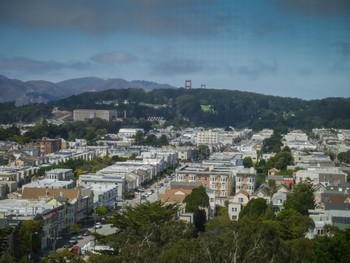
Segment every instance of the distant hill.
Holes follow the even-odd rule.
[[[182,88],[174,89],[154,89],[148,92],[143,89],[137,89],[112,89],[99,92],[86,93],[69,97],[52,103],[56,107],[70,111],[77,108],[94,109],[108,109],[117,111],[120,116],[126,113],[127,117],[146,120],[155,117],[160,117],[167,121],[169,125],[177,126],[185,123],[192,126],[215,127],[231,127],[242,128],[247,127],[255,129],[282,127],[296,128],[305,130],[314,128],[329,127],[350,129],[350,98],[330,98],[307,101],[295,98],[287,98],[233,90],[205,89],[195,89],[187,90]]]
[[[134,125],[138,127],[150,126],[152,121],[161,119],[166,121],[166,125],[172,125],[176,127],[188,126],[250,128],[257,130],[268,128],[286,127],[307,130],[314,128],[337,128],[350,129],[350,98],[330,98],[307,101],[301,99],[272,96],[234,90],[204,89],[194,89],[188,90],[183,88],[155,89],[150,90],[146,88],[116,88],[100,91],[96,90],[115,86],[117,82],[119,86],[128,85],[127,81],[114,79],[103,81],[96,79],[85,79],[85,85],[79,84],[83,82],[71,80],[77,84],[73,93],[88,88],[89,83],[94,83],[95,91],[82,93],[58,100],[52,101],[46,104],[30,104],[16,107],[13,102],[0,103],[0,123],[33,122],[40,118],[48,119],[52,113],[52,109],[56,108],[60,110],[71,111],[75,109],[104,109],[117,111],[118,116],[127,116],[128,120],[125,120],[125,125]],[[135,86],[152,87],[157,85],[142,81],[131,84]],[[41,82],[41,90],[34,90],[37,92],[43,92],[47,86],[54,90],[56,88],[49,83]],[[21,88],[21,82],[4,79],[8,85],[17,85]],[[65,82],[61,89],[65,90],[75,85]],[[29,91],[34,92],[33,88]]]
[[[108,79],[106,80],[94,77],[90,77],[71,79],[55,83],[42,80],[36,80],[24,82],[16,79],[10,79],[4,76],[0,75],[0,90],[1,94],[0,98],[0,102],[6,102],[15,101],[17,105],[21,105],[40,102],[47,103],[47,102],[65,98],[70,96],[92,91],[97,92],[112,89],[141,88],[146,90],[170,88],[175,88],[167,84],[161,84],[153,82],[136,80],[130,82],[126,80],[118,78]]]
[[[25,95],[27,91],[27,88],[24,82],[14,79],[9,79],[4,76],[0,75],[0,94],[1,94],[0,98],[0,102],[4,102],[11,101],[15,100],[15,99]]]

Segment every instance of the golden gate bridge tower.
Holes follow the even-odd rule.
[[[191,89],[192,88],[192,84],[191,80],[185,80],[185,89]]]

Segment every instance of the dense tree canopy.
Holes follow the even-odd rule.
[[[178,204],[166,204],[161,201],[156,201],[151,203],[147,201],[142,203],[141,203],[135,207],[127,206],[124,211],[115,211],[113,217],[108,220],[113,224],[113,226],[121,230],[125,230],[131,228],[137,230],[141,228],[150,224],[161,224],[168,221],[172,220],[175,216],[178,209]]]
[[[264,217],[268,208],[268,206],[265,199],[261,198],[257,198],[255,199],[251,199],[248,203],[241,211],[239,215],[240,220],[249,218],[251,220],[255,220],[259,218],[260,217]]]
[[[284,204],[285,209],[292,209],[298,211],[300,214],[305,215],[309,215],[308,211],[309,209],[313,209],[315,208],[315,204],[314,189],[311,183],[306,182],[302,182],[294,186],[293,191],[290,195],[287,196],[287,199]]]
[[[13,102],[0,104],[0,123],[27,122],[32,122],[38,119],[49,119],[52,115],[52,110],[55,106],[60,109],[71,111],[78,108],[115,110],[121,115],[127,113],[128,118],[135,118],[140,120],[147,120],[151,116],[164,117],[168,125],[181,126],[225,127],[230,126],[239,128],[250,127],[256,130],[260,130],[264,128],[278,128],[279,132],[284,133],[286,127],[310,130],[314,128],[323,127],[350,128],[350,98],[330,98],[319,100],[306,101],[293,98],[285,98],[232,90],[206,89],[170,89],[154,90],[147,92],[141,89],[112,89],[99,92],[88,92],[57,101],[53,101],[47,104],[34,104],[17,107]],[[141,125],[148,130],[151,123],[142,121]],[[107,100],[115,102],[110,104],[100,103]]]

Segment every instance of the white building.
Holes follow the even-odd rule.
[[[144,129],[140,128],[121,128],[118,133],[118,135],[120,138],[127,137],[125,138],[130,138],[136,135],[139,131],[143,133],[144,133]]]
[[[218,144],[219,142],[219,131],[208,130],[206,131],[198,131],[197,134],[197,143],[196,141],[197,146],[202,145],[213,146]]]

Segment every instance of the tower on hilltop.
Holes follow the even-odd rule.
[[[185,80],[185,89],[191,89],[192,85],[192,84],[191,80]]]

